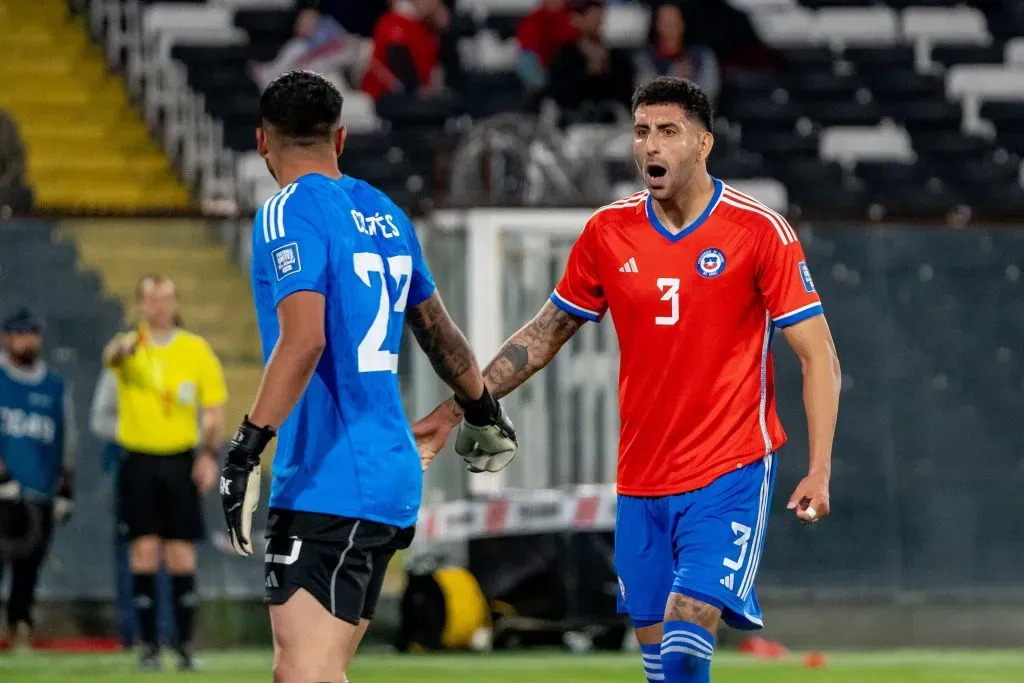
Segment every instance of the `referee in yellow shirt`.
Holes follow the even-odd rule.
[[[177,327],[178,309],[173,282],[165,276],[149,275],[140,280],[135,297],[143,320],[136,330],[115,336],[104,350],[104,362],[116,375],[118,400],[117,443],[125,453],[118,480],[119,512],[131,543],[130,563],[133,575],[133,595],[142,639],[141,669],[159,669],[159,653],[156,635],[155,576],[163,562],[172,579],[174,609],[181,670],[192,670],[195,666],[191,645],[197,597],[195,586],[196,561],[194,543],[204,535],[200,496],[215,484],[217,476],[217,451],[223,439],[224,407],[227,394],[221,365],[205,339]]]

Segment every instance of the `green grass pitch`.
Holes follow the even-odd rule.
[[[930,651],[913,650],[872,653],[830,653],[826,669],[813,670],[802,668],[799,654],[782,661],[765,662],[728,652],[716,654],[713,669],[714,683],[995,683],[1024,681],[1024,652]],[[361,654],[349,675],[353,683],[522,683],[526,681],[541,683],[640,683],[644,681],[638,655],[575,655],[527,652],[486,656],[458,655],[399,656],[379,654]],[[74,683],[92,681],[111,683],[138,681],[148,683],[251,683],[270,680],[270,654],[266,651],[201,653],[202,673],[178,674],[168,656],[163,673],[141,675],[134,670],[135,658],[129,654],[108,655],[0,654],[0,679],[5,683]]]

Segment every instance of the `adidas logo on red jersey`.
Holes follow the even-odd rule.
[[[623,264],[618,270],[619,272],[630,273],[638,273],[637,265],[633,256],[628,261]]]

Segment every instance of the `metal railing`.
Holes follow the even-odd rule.
[[[227,204],[233,206],[236,200],[235,155],[224,146],[223,123],[210,115],[206,109],[205,97],[190,87],[185,66],[170,57],[170,39],[156,30],[147,29],[145,19],[146,7],[138,0],[93,0],[89,7],[89,24],[92,35],[102,44],[108,65],[123,72],[130,96],[141,105],[146,123],[151,133],[161,139],[163,150],[180,171],[182,179],[192,189],[204,211],[216,213]]]

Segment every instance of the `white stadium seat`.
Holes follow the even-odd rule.
[[[483,18],[490,14],[511,15],[527,15],[539,6],[539,0],[456,0],[456,8],[458,12],[472,15],[478,18]]]
[[[771,12],[792,9],[798,5],[797,0],[727,0],[728,4],[738,10],[749,13]]]
[[[751,16],[752,22],[756,31],[763,41],[772,47],[779,47],[802,46],[820,44],[821,40],[818,32],[815,12],[801,8],[786,11],[756,13]]]
[[[637,5],[613,5],[606,8],[603,30],[604,38],[610,47],[629,48],[640,47],[646,42],[648,34],[651,17],[647,9]]]
[[[909,133],[902,127],[884,124],[876,127],[840,126],[825,129],[821,134],[819,140],[819,156],[826,161],[835,161],[847,167],[852,167],[857,161],[872,161],[913,163],[916,158]]]
[[[171,31],[179,35],[185,35],[190,32],[205,33],[215,30],[226,31],[233,27],[234,12],[231,8],[215,6],[177,3],[158,3],[145,7],[142,22],[143,32],[148,35],[165,31]]]
[[[247,9],[292,9],[295,5],[294,0],[207,0],[209,4],[232,8],[232,10]]]
[[[996,100],[1024,100],[1024,70],[1007,68],[1001,65],[954,65],[947,71],[946,88],[947,95],[951,100],[975,97],[983,101]]]
[[[979,9],[968,7],[911,7],[904,10],[902,17],[904,38],[915,44],[915,60],[918,70],[923,71],[931,67],[931,49],[937,45],[979,45],[983,46],[991,44],[992,37],[988,30],[986,18]]]
[[[374,100],[363,92],[347,92],[344,98],[342,112],[342,121],[350,132],[371,132],[379,130],[382,124],[376,114]]]
[[[1015,38],[1008,41],[1005,47],[1004,54],[1004,59],[1007,66],[1014,69],[1024,69],[1024,38]]]
[[[519,53],[519,46],[515,39],[511,38],[503,41],[496,32],[489,30],[482,30],[475,37],[459,40],[459,51],[464,63],[470,66],[474,71],[487,72],[515,71]]]
[[[948,99],[962,101],[963,113],[963,129],[968,132],[983,133],[988,129],[980,116],[981,105],[987,101],[1024,101],[1024,68],[1008,68],[1002,65],[974,65],[953,65],[946,73],[946,94]]]
[[[890,8],[878,6],[879,7],[842,7],[821,9],[817,14],[817,31],[819,36],[833,48],[887,46],[897,43],[899,39],[899,27],[898,14]]]
[[[740,192],[748,195],[770,208],[778,212],[787,212],[789,208],[788,194],[784,185],[777,180],[770,178],[733,180],[723,179],[724,182]]]

